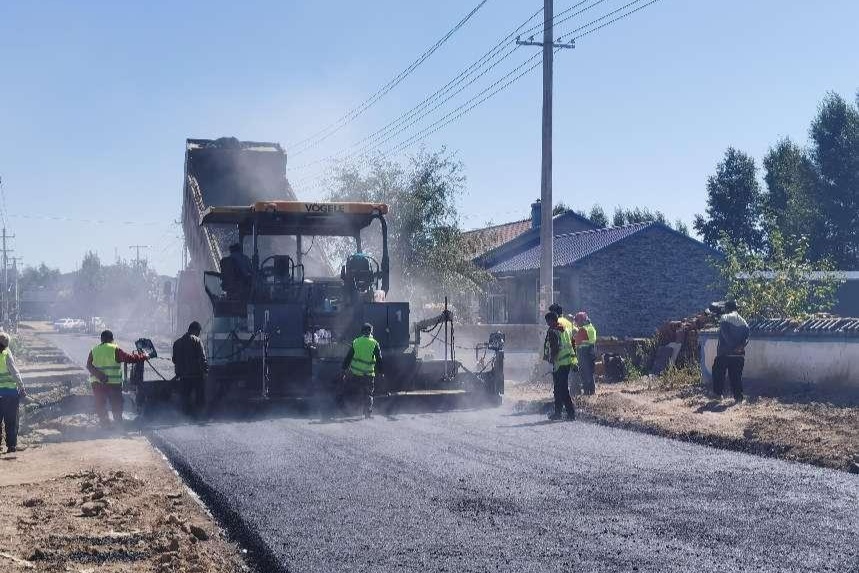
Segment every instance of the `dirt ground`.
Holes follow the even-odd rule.
[[[4,509],[0,517],[0,535],[4,541],[0,553],[0,571],[86,572],[117,572],[124,571],[209,573],[247,570],[236,547],[227,540],[165,462],[144,438],[129,437],[45,445],[0,457],[0,492]]]
[[[91,572],[150,572],[223,573],[247,570],[241,550],[229,541],[163,458],[140,434],[99,428],[91,409],[91,398],[85,374],[75,366],[53,358],[53,349],[33,330],[22,330],[18,336],[23,347],[17,356],[31,400],[24,405],[18,453],[0,455],[0,499],[4,500],[0,520],[0,571]]]
[[[709,397],[704,387],[699,384],[670,389],[662,387],[658,380],[646,377],[633,382],[600,384],[595,396],[579,396],[576,402],[581,414],[597,422],[695,442],[776,457],[859,473],[859,399],[846,399],[841,395],[807,391],[777,396],[752,396],[737,405],[733,399],[716,400]],[[552,388],[548,382],[508,385],[507,399],[514,401],[516,408],[535,410],[552,400]]]

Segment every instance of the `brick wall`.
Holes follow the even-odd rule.
[[[718,274],[707,259],[714,253],[701,244],[683,237],[666,228],[654,226],[591,256],[570,269],[558,269],[562,274],[562,303],[568,313],[582,308],[588,311],[600,335],[625,336],[650,336],[662,322],[692,315],[706,307],[709,302],[721,298],[724,293],[712,287],[718,280]]]

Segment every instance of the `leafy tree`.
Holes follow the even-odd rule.
[[[559,202],[554,205],[552,211],[552,215],[555,216],[569,212],[574,210],[563,202]]]
[[[591,221],[595,225],[599,228],[609,227],[609,222],[608,217],[605,212],[603,208],[598,204],[594,204],[591,209],[587,216]]]
[[[763,201],[763,228],[767,239],[776,230],[780,231],[787,249],[793,249],[793,244],[799,239],[806,238],[808,245],[807,255],[815,261],[825,257],[827,252],[825,221],[816,196],[818,180],[813,163],[807,152],[793,142],[788,138],[784,138],[769,150],[763,161],[767,191]]]
[[[803,319],[814,313],[829,311],[834,306],[836,290],[843,279],[835,272],[833,263],[825,260],[812,263],[806,258],[807,244],[806,238],[799,238],[792,243],[792,248],[788,249],[781,233],[776,229],[769,235],[770,249],[766,255],[752,248],[745,242],[733,240],[724,232],[719,242],[719,247],[724,256],[713,260],[727,289],[727,296],[737,301],[744,315],[751,318],[786,318]],[[814,271],[824,271],[818,274]]]
[[[94,312],[97,307],[100,296],[105,290],[105,274],[99,258],[96,253],[88,251],[84,256],[79,270],[74,280],[73,292],[76,309],[81,316],[90,316],[98,314]]]
[[[421,151],[411,158],[407,166],[380,160],[371,161],[368,167],[342,165],[337,168],[330,184],[329,199],[383,202],[390,206],[388,220],[392,291],[394,296],[416,302],[437,302],[447,294],[459,300],[461,311],[468,307],[462,302],[471,294],[481,291],[491,277],[462,254],[479,251],[481,246],[470,244],[459,228],[456,202],[463,192],[465,180],[462,164],[443,148],[435,152]],[[329,255],[342,262],[354,248],[350,240],[327,242]],[[369,232],[363,250],[380,255],[380,245],[373,242],[378,232]]]
[[[680,233],[686,236],[690,236],[689,228],[685,222],[678,218],[674,224],[674,229]]]
[[[821,103],[810,130],[812,145],[811,156],[820,179],[818,200],[826,222],[826,238],[827,248],[840,268],[857,268],[859,264],[859,108],[859,101],[854,107],[837,94],[829,93]]]
[[[735,148],[728,148],[723,159],[717,166],[716,173],[708,178],[707,187],[708,196],[706,216],[696,214],[693,226],[702,237],[705,243],[711,246],[717,246],[723,234],[727,234],[733,241],[746,245],[753,251],[759,251],[763,245],[763,237],[760,229],[761,207],[761,190],[756,178],[757,169],[753,158]]]
[[[49,289],[56,287],[59,281],[61,274],[59,269],[50,268],[43,262],[37,267],[26,267],[21,274],[19,281],[19,287],[21,291],[38,289],[42,288]]]

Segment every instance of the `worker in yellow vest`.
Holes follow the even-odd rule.
[[[582,380],[584,394],[592,396],[595,392],[595,382],[594,373],[596,358],[596,352],[595,347],[597,336],[596,330],[585,311],[579,311],[574,318],[575,329],[574,342],[579,362],[579,374]]]
[[[552,365],[554,404],[554,412],[549,416],[549,420],[560,420],[562,415],[562,410],[566,409],[567,420],[575,420],[575,409],[569,392],[568,381],[571,368],[576,364],[576,357],[570,335],[563,326],[559,325],[557,313],[549,312],[544,316],[548,327],[544,344],[544,359]]]
[[[554,303],[549,307],[549,311],[555,313],[558,317],[558,323],[569,333],[571,337],[574,335],[574,330],[573,323],[569,319],[564,316],[562,306],[557,303]]]
[[[373,396],[375,385],[375,378],[377,371],[382,375],[382,360],[379,343],[373,336],[373,325],[366,323],[362,326],[361,335],[354,339],[343,363],[344,379],[349,379],[352,392],[357,391],[363,396],[363,411],[365,418],[371,418],[373,409]]]
[[[95,403],[95,409],[100,421],[103,426],[108,426],[110,422],[107,411],[107,405],[109,401],[113,417],[113,424],[120,425],[122,421],[123,407],[122,387],[123,379],[121,367],[121,363],[136,363],[146,361],[150,356],[146,353],[136,352],[130,355],[114,344],[114,335],[110,330],[104,330],[100,336],[101,343],[93,348],[89,354],[86,367],[89,372]]]
[[[7,453],[13,453],[17,451],[18,414],[20,399],[26,396],[22,379],[9,349],[10,339],[9,335],[4,332],[0,332],[0,426],[5,427]]]

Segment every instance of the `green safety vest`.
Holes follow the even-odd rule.
[[[553,364],[553,369],[556,370],[560,367],[574,365],[578,363],[577,358],[570,334],[565,328],[561,330],[557,330],[560,340],[560,347],[559,352]],[[544,352],[547,357],[551,351],[547,337]]]
[[[0,353],[0,389],[17,389],[17,382],[8,371],[7,360],[9,353],[8,347]]]
[[[582,346],[591,346],[595,344],[597,337],[596,329],[592,324],[588,322],[581,327],[587,332],[588,340],[585,342],[581,342],[577,345]]]
[[[363,335],[353,340],[352,344],[353,356],[350,365],[350,369],[352,373],[358,376],[374,376],[376,360],[375,351],[378,346],[378,342],[370,335]]]
[[[558,324],[562,326],[564,330],[572,334],[574,329],[573,328],[573,323],[564,316],[558,318]]]
[[[104,372],[108,378],[108,384],[121,385],[123,380],[120,363],[116,361],[115,354],[118,347],[115,343],[102,343],[92,349],[93,365]],[[95,383],[100,382],[93,376],[90,380]]]

